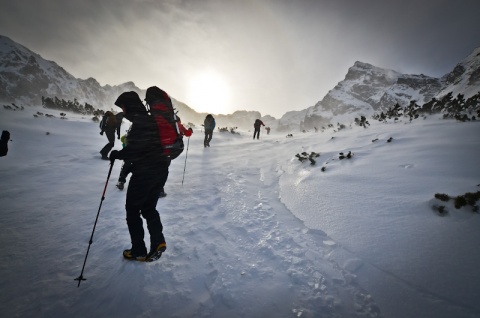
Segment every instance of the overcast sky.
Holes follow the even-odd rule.
[[[287,111],[305,109],[322,99],[346,74],[356,60],[408,74],[422,74],[439,77],[450,71],[480,44],[480,1],[476,0],[255,0],[36,0],[0,0],[0,33],[25,46],[48,60],[53,60],[74,76],[83,79],[93,77],[103,85],[117,85],[131,80],[142,89],[155,85],[165,90],[172,96],[199,111],[228,114],[236,110],[256,110],[279,118]]]

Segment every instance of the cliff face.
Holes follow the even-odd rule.
[[[480,92],[480,48],[476,48],[470,55],[457,65],[452,71],[440,78],[436,78],[423,75],[402,74],[392,70],[380,68],[366,63],[356,62],[348,71],[344,80],[340,82],[319,102],[308,109],[304,121],[305,127],[309,129],[326,122],[340,121],[349,122],[362,115],[368,117],[376,111],[388,109],[398,103],[401,107],[406,107],[413,101],[420,105],[427,103],[434,98],[439,99],[451,92],[455,96],[462,93],[466,99]]]

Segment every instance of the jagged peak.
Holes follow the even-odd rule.
[[[358,61],[356,61],[353,66],[349,68],[349,71],[352,70],[372,71],[376,73],[396,74],[397,76],[402,74],[398,72],[393,70],[380,67],[373,65],[369,63]]]
[[[480,46],[478,47],[476,47],[469,56],[469,57],[473,57],[480,56]]]
[[[353,66],[353,67],[369,69],[370,68],[374,68],[376,67],[371,64],[364,62],[359,61],[355,61],[354,65]]]
[[[353,66],[349,68],[345,78],[346,81],[353,81],[357,80],[362,77],[367,76],[381,77],[389,81],[395,81],[398,77],[402,75],[402,74],[393,70],[383,68],[375,66],[371,64],[359,61],[356,61]]]
[[[5,36],[1,35],[0,36],[0,53],[4,54],[13,50],[18,49],[23,50],[21,51],[26,51],[30,52],[30,50],[29,50],[23,46],[17,43],[11,39]]]

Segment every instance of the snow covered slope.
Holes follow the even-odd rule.
[[[332,129],[317,133],[294,134],[289,138],[262,130],[260,140],[252,140],[250,133],[214,133],[210,148],[203,148],[203,134],[197,128],[189,141],[188,156],[182,155],[172,163],[165,191],[169,194],[158,203],[168,247],[161,259],[153,263],[137,263],[123,259],[122,252],[130,243],[125,217],[125,192],[114,188],[122,162],[115,161],[84,272],[85,279],[78,288],[74,278],[79,276],[106,180],[109,163],[101,160],[98,152],[108,140],[98,133],[98,124],[69,113],[67,119],[34,117],[37,107],[27,107],[22,111],[0,110],[0,130],[7,129],[11,132],[8,155],[0,158],[0,252],[2,256],[0,262],[2,317],[233,317],[368,317],[403,318],[407,317],[472,318],[480,316],[480,255],[478,251],[480,216],[469,207],[455,209],[452,202],[443,202],[433,198],[437,192],[454,196],[480,191],[479,148],[480,121],[441,120],[438,115],[416,120],[381,123],[375,121],[367,128],[352,126],[336,132]],[[300,161],[295,155],[303,152],[320,154],[315,165]],[[441,216],[432,207],[444,205],[448,213]],[[339,153],[353,152],[352,158],[340,160]]]

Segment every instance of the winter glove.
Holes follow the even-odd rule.
[[[116,150],[114,150],[110,152],[110,154],[109,158],[111,163],[113,163],[117,158],[118,160],[118,152],[120,151]]]
[[[101,130],[100,135],[103,135],[104,132],[102,131]]]
[[[191,128],[190,128],[189,129],[184,132],[186,133],[184,133],[186,137],[190,137],[193,133],[193,129]]]
[[[113,150],[110,152],[110,156],[109,158],[111,163],[112,163],[116,160],[114,159],[118,159],[118,150]]]

